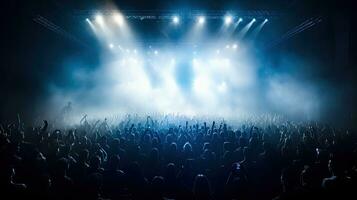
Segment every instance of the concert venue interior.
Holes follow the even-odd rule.
[[[356,15],[352,1],[338,0],[182,0],[152,0],[75,0],[36,0],[16,1],[3,3],[2,18],[5,25],[2,29],[2,63],[0,69],[0,178],[1,196],[13,199],[248,199],[339,199],[356,198],[357,164],[357,94],[356,86],[357,42]]]

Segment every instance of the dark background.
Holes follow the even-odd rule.
[[[13,1],[2,3],[2,12],[1,17],[3,26],[1,30],[3,41],[1,47],[2,63],[0,69],[0,121],[14,120],[18,112],[28,122],[39,113],[44,106],[41,106],[48,95],[48,83],[53,82],[64,87],[71,81],[66,78],[66,70],[62,68],[63,59],[69,56],[82,57],[88,67],[95,67],[99,60],[97,44],[82,24],[85,16],[75,14],[80,10],[99,10],[113,4],[124,10],[133,9],[138,10],[175,9],[226,10],[252,10],[256,9],[277,10],[287,14],[279,20],[274,20],[267,34],[259,39],[259,45],[263,46],[268,41],[279,38],[282,34],[311,16],[323,16],[323,22],[272,48],[267,53],[269,58],[267,62],[274,63],[278,66],[282,55],[291,54],[304,59],[304,61],[313,64],[314,68],[302,68],[309,78],[326,83],[332,90],[326,89],[326,94],[332,93],[333,88],[334,101],[329,102],[330,109],[323,113],[325,122],[335,121],[343,125],[354,125],[356,121],[356,89],[355,85],[356,69],[356,14],[352,12],[354,7],[351,1],[272,0],[215,1],[211,0],[201,1],[196,0],[184,1],[146,1],[142,0],[120,1],[78,0],[74,1],[66,0],[59,1],[49,0],[30,1]],[[44,16],[78,38],[82,43],[75,42],[53,32],[34,22],[34,18],[39,15]],[[158,35],[154,32],[149,34],[151,36]]]

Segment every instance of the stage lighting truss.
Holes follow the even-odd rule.
[[[243,21],[243,19],[254,19],[263,21],[266,19],[275,19],[283,17],[285,13],[281,11],[267,10],[245,10],[229,11],[229,16],[227,19],[227,11],[212,11],[190,10],[178,11],[156,10],[121,10],[123,17],[128,20],[166,20],[173,21],[177,22],[185,20],[197,20],[200,16],[204,16],[204,20],[220,19],[224,19],[228,24],[231,23],[231,20],[239,21]],[[75,16],[80,16],[86,18],[96,16],[97,11],[84,10],[76,11]],[[100,10],[101,15],[109,17],[118,12],[117,10]]]

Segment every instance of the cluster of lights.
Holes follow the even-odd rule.
[[[230,15],[226,15],[224,18],[224,24],[228,26],[229,25],[231,25],[234,21],[234,17]],[[201,15],[196,18],[197,23],[201,25],[205,24],[206,19],[205,16]],[[176,25],[180,23],[180,19],[179,16],[176,15],[172,17],[172,23]],[[238,23],[242,22],[243,20],[243,18],[238,18]],[[251,20],[254,22],[256,22],[256,19],[254,18]],[[264,23],[268,22],[268,19],[266,19],[265,18]]]
[[[116,13],[112,15],[112,17],[115,23],[116,22],[119,26],[123,25],[124,21],[124,16],[120,14]],[[224,24],[228,26],[234,22],[234,17],[230,15],[226,15],[224,18]],[[104,22],[104,18],[101,14],[97,14],[95,17],[95,19],[96,23],[101,24],[105,23]],[[205,24],[206,19],[205,16],[201,15],[196,18],[197,23],[201,25]],[[172,15],[172,23],[176,25],[180,24],[180,18],[178,15],[174,15],[173,17]],[[243,20],[244,19],[240,18],[238,19],[238,23],[242,22]],[[251,21],[256,22],[256,20],[254,17]],[[266,19],[265,18],[264,23],[268,22],[268,19]],[[90,22],[90,21],[87,17],[85,21]]]

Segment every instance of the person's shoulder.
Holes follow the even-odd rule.
[[[331,176],[333,177],[324,178],[322,181],[322,187],[326,188],[331,186],[332,184],[336,182],[337,178],[336,176]]]

